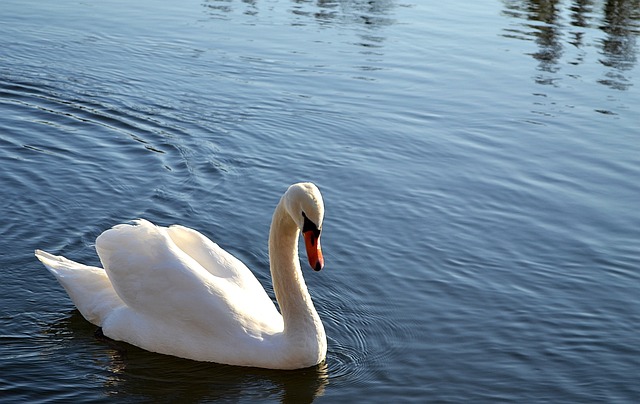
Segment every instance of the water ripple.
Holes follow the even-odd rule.
[[[395,357],[414,337],[415,331],[408,325],[395,320],[384,312],[392,307],[388,305],[379,313],[362,306],[357,297],[344,298],[350,295],[347,290],[340,290],[329,287],[317,300],[316,306],[321,307],[328,336],[328,346],[327,362],[330,376],[332,381],[348,385],[358,385],[377,377],[383,368],[385,363]]]

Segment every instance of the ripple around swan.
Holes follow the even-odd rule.
[[[180,130],[175,127],[168,127],[165,123],[154,119],[152,115],[144,112],[139,114],[129,106],[119,106],[113,104],[113,99],[108,103],[101,103],[100,98],[87,94],[80,88],[76,88],[75,93],[68,93],[73,89],[66,88],[64,96],[62,89],[55,87],[56,82],[62,82],[63,78],[49,78],[54,83],[47,83],[40,80],[32,82],[24,81],[24,77],[17,81],[12,77],[8,77],[9,81],[0,83],[0,100],[17,108],[24,108],[28,110],[26,116],[30,116],[31,122],[53,126],[64,132],[76,132],[76,127],[84,127],[88,124],[97,126],[112,134],[124,134],[143,145],[147,150],[159,153],[168,153],[164,148],[172,146],[162,141],[162,135]],[[101,145],[105,140],[94,138],[96,145]],[[67,152],[78,151],[72,147],[66,147]],[[179,135],[187,135],[184,131]]]
[[[358,385],[375,378],[379,378],[384,368],[384,364],[404,348],[403,344],[413,338],[413,331],[382,312],[376,312],[359,304],[356,298],[349,293],[337,289],[333,290],[329,287],[325,294],[316,298],[316,306],[322,308],[321,312],[328,337],[328,345],[327,362],[331,383],[338,383],[346,387]],[[390,309],[387,305],[384,310]]]
[[[166,215],[171,211],[189,209],[189,194],[197,191],[225,176],[229,170],[216,155],[214,146],[200,140],[195,148],[186,128],[193,128],[193,124],[170,114],[160,117],[145,110],[140,112],[128,101],[119,101],[117,97],[94,96],[80,84],[54,75],[41,77],[27,71],[23,77],[17,77],[7,74],[0,76],[0,102],[6,115],[4,129],[0,135],[0,156],[3,160],[3,174],[0,178],[0,185],[8,193],[6,209],[18,209],[22,206],[42,205],[43,213],[52,217],[64,217],[64,210],[74,218],[109,214],[125,220],[144,214],[137,207],[136,201],[153,199],[153,208]],[[172,185],[180,185],[181,194],[171,191]],[[138,178],[133,187],[129,178]],[[126,213],[114,214],[113,209],[121,210]],[[208,156],[203,158],[193,150]]]

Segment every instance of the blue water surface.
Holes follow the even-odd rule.
[[[638,0],[445,2],[378,0],[340,0],[60,1],[4,0],[0,9],[0,392],[1,402],[313,402],[640,402],[640,185],[639,55],[640,7]],[[164,356],[94,337],[95,327],[81,317],[63,289],[32,255],[37,247],[91,265],[100,264],[93,246],[97,235],[113,225],[141,217],[162,225],[178,223],[198,229],[245,262],[273,297],[268,268],[267,237],[272,211],[287,186],[304,179],[318,184],[327,204],[322,243],[327,267],[321,272],[305,271],[306,280],[329,337],[327,361],[316,368],[287,372],[231,367]]]

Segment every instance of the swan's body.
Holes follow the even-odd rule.
[[[150,351],[203,361],[278,369],[293,369],[313,366],[323,361],[326,354],[326,338],[323,325],[315,309],[302,276],[297,250],[300,229],[304,232],[309,262],[314,269],[321,270],[323,263],[319,240],[324,210],[320,193],[312,183],[293,184],[283,196],[274,212],[269,239],[269,250],[272,280],[282,316],[256,278],[244,264],[197,231],[182,226],[160,227],[141,219],[133,225],[119,225],[102,233],[96,240],[96,249],[104,268],[92,267],[38,250],[35,255],[52,272],[67,291],[77,308],[88,321],[101,327],[105,336],[127,342]]]

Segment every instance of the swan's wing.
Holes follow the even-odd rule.
[[[139,220],[133,225],[119,225],[101,234],[96,241],[96,248],[110,280],[116,292],[125,303],[133,309],[156,318],[177,318],[197,324],[201,327],[228,331],[242,327],[254,333],[280,326],[282,320],[270,299],[271,308],[265,308],[265,299],[253,289],[245,290],[235,283],[213,275],[196,260],[178,246],[169,235],[166,228],[158,227],[147,221]],[[262,289],[262,293],[266,298],[266,293]]]
[[[96,325],[101,326],[110,313],[119,308],[124,306],[124,302],[120,299],[113,288],[107,275],[102,268],[88,266],[67,259],[61,256],[56,256],[40,250],[36,250],[35,255],[56,278],[65,289],[74,303],[85,319]]]
[[[102,233],[96,240],[96,249],[108,276],[116,292],[125,303],[133,309],[161,315],[166,314],[166,310],[170,307],[168,300],[186,298],[178,295],[190,290],[192,293],[201,294],[206,292],[207,274],[200,265],[177,247],[163,229],[143,220],[139,220],[131,224],[118,225]]]
[[[178,247],[198,262],[204,268],[214,276],[227,279],[245,291],[258,295],[262,298],[270,300],[263,287],[246,265],[238,259],[205,236],[193,229],[178,225],[174,225],[167,228],[167,233]]]

